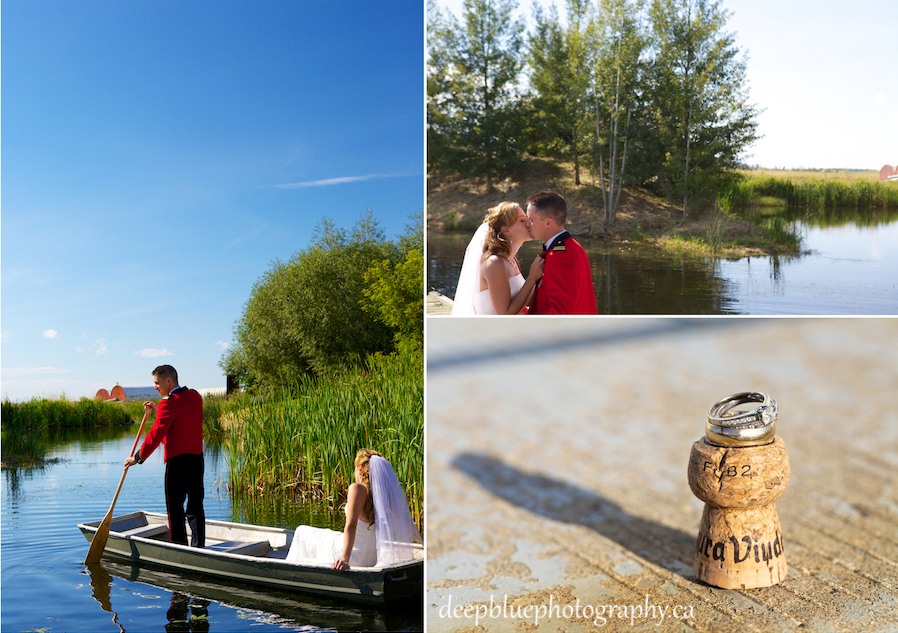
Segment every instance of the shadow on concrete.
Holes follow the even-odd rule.
[[[567,336],[549,336],[543,342],[533,341],[519,345],[506,345],[463,350],[452,355],[437,357],[429,356],[427,363],[428,373],[459,369],[472,365],[480,366],[492,362],[505,361],[519,357],[531,359],[543,355],[556,356],[562,352],[571,350],[582,351],[589,347],[618,345],[638,340],[669,336],[678,336],[718,329],[756,327],[765,326],[764,319],[738,319],[718,318],[708,319],[686,318],[650,318],[640,319],[638,325],[624,329],[608,327],[601,319],[594,319],[596,330],[595,334],[585,335],[581,332]],[[536,327],[539,321],[534,319],[534,337],[543,331]],[[556,324],[564,324],[563,320],[556,320]]]
[[[642,558],[662,567],[694,579],[692,569],[696,536],[625,512],[614,502],[583,488],[542,475],[527,473],[487,455],[475,453],[463,453],[452,460],[452,466],[470,477],[491,493],[529,512],[557,521],[586,526]],[[578,550],[575,543],[570,549]]]

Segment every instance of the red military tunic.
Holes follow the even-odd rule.
[[[158,406],[156,420],[152,428],[148,433],[136,457],[140,461],[144,461],[162,443],[165,448],[164,458],[166,462],[171,458],[183,454],[203,454],[202,435],[203,411],[202,397],[197,391],[183,387],[178,387],[162,398]]]
[[[555,238],[545,253],[545,262],[544,275],[538,283],[528,314],[597,314],[597,306],[595,292],[588,258],[582,246],[566,231]]]

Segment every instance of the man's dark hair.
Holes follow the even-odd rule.
[[[560,227],[564,227],[566,220],[567,210],[566,201],[560,194],[550,191],[541,191],[530,196],[527,200],[528,206],[533,205],[542,214],[553,218],[556,224]]]
[[[162,365],[157,367],[153,370],[152,375],[160,379],[171,378],[177,386],[179,384],[177,372],[173,366],[169,365]]]

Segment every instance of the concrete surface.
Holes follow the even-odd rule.
[[[427,319],[426,433],[427,565],[427,632],[458,631],[898,631],[898,401],[898,319],[636,318],[512,318]],[[718,399],[746,390],[766,391],[779,402],[778,435],[785,440],[792,464],[791,484],[777,503],[789,566],[787,580],[771,588],[737,591],[712,588],[695,579],[692,563],[702,503],[691,494],[685,474],[692,443],[703,435],[706,410]]]

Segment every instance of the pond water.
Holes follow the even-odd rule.
[[[210,631],[423,630],[422,609],[375,609],[222,581],[199,575],[161,571],[103,559],[100,564],[89,568],[82,564],[90,546],[76,524],[104,517],[121,478],[123,460],[133,446],[135,427],[101,437],[84,434],[58,445],[51,455],[62,460],[38,469],[9,469],[2,472],[2,631],[118,631],[177,630]],[[251,503],[230,496],[226,487],[226,463],[219,451],[207,446],[204,507],[207,518],[293,528],[300,523],[342,529],[342,510],[321,504],[307,505],[283,498]],[[115,507],[115,515],[144,509],[165,512],[163,488],[164,467],[161,448],[142,465],[130,468]]]
[[[893,213],[891,218],[873,217],[847,221],[835,214],[822,214],[794,218],[794,225],[802,238],[803,255],[792,257],[747,257],[736,260],[672,255],[652,246],[630,243],[611,243],[601,240],[578,239],[589,255],[600,314],[684,314],[817,315],[898,314],[898,222]],[[428,232],[428,288],[453,298],[461,264],[470,234]],[[525,274],[540,247],[535,241],[522,246],[519,256]]]

